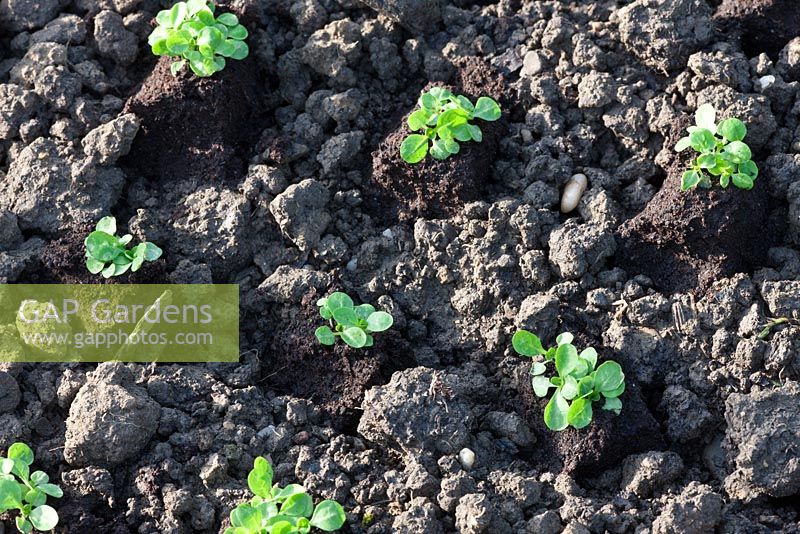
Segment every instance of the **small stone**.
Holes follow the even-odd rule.
[[[470,470],[473,466],[476,460],[476,456],[474,452],[468,448],[463,448],[459,453],[459,460],[465,470]]]

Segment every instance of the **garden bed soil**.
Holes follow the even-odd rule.
[[[241,61],[229,61],[224,71],[211,78],[198,78],[186,67],[174,77],[169,68],[174,60],[168,57],[161,57],[150,74],[125,106],[125,112],[134,113],[141,121],[141,126],[128,155],[119,162],[122,167],[158,182],[180,180],[213,183],[238,177],[246,172],[247,162],[252,155],[252,148],[259,135],[264,122],[263,83],[258,66],[252,58]]]
[[[742,38],[742,47],[749,56],[753,57],[765,52],[773,61],[777,60],[780,52],[787,43],[800,35],[800,7],[795,0],[723,0],[715,13],[715,17],[720,24],[722,31],[729,32],[733,31]]]
[[[373,154],[371,183],[377,186],[375,205],[381,206],[377,209],[384,217],[388,213],[403,220],[409,220],[420,217],[444,218],[458,213],[466,203],[481,198],[491,177],[492,169],[503,132],[507,129],[508,100],[505,96],[505,82],[503,76],[478,57],[469,57],[456,62],[456,80],[454,84],[444,86],[455,93],[467,96],[473,103],[481,96],[490,96],[500,104],[504,114],[498,121],[490,122],[475,120],[483,133],[482,143],[469,142],[461,143],[459,153],[442,161],[434,159],[429,155],[422,161],[413,165],[405,162],[400,156],[400,145],[411,132],[407,124],[407,118],[417,107],[391,121],[397,127],[389,132]],[[437,83],[428,83],[423,91],[443,84]]]
[[[740,190],[732,185],[726,189],[720,188],[718,181],[709,189],[697,188],[687,192],[680,190],[681,176],[696,155],[690,148],[683,152],[671,154],[665,169],[666,177],[660,189],[641,212],[621,225],[617,234],[619,246],[616,258],[619,266],[649,276],[660,289],[670,292],[703,292],[716,280],[742,272],[750,272],[763,265],[767,251],[773,243],[780,241],[781,228],[771,229],[769,223],[769,203],[767,181],[763,175],[759,177],[751,191]],[[690,123],[687,117],[674,121],[673,131],[677,134],[666,140],[665,147],[672,147]]]
[[[314,290],[306,294],[300,303],[301,309],[294,320],[274,337],[271,350],[266,359],[264,380],[276,393],[309,400],[319,407],[330,417],[335,428],[342,432],[354,432],[361,414],[361,402],[367,389],[388,382],[393,372],[413,366],[408,345],[396,331],[392,330],[375,335],[375,344],[372,348],[353,349],[340,340],[333,346],[325,346],[319,343],[314,336],[314,329],[327,323],[320,315],[316,303],[319,298],[337,289],[321,293]]]
[[[620,415],[602,409],[603,400],[593,403],[593,418],[589,426],[579,431],[571,427],[559,432],[548,430],[543,418],[544,409],[550,397],[540,398],[535,395],[531,384],[530,363],[519,364],[516,372],[519,401],[518,410],[539,438],[532,450],[524,451],[527,458],[545,468],[559,470],[579,479],[594,477],[607,470],[615,467],[627,456],[643,452],[664,449],[666,445],[659,426],[644,400],[639,387],[630,376],[626,376],[626,390],[620,398],[623,405]]]

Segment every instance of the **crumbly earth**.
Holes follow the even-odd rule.
[[[241,358],[237,364],[178,365],[0,363],[0,451],[17,440],[32,444],[40,467],[66,490],[58,505],[61,533],[216,533],[225,528],[230,509],[247,498],[246,476],[256,455],[267,455],[281,484],[300,482],[318,499],[336,498],[348,512],[344,532],[370,534],[751,533],[800,533],[800,440],[797,411],[800,401],[800,27],[790,23],[797,9],[790,1],[623,0],[425,0],[233,0],[222,3],[249,25],[251,58],[219,77],[237,84],[237,92],[218,82],[166,78],[145,44],[160,0],[1,0],[0,5],[0,282],[99,282],[82,269],[81,237],[102,215],[113,214],[126,231],[161,245],[165,257],[128,281],[240,284],[242,305]],[[375,199],[373,157],[428,83],[462,84],[464,58],[486,64],[502,76],[504,124],[479,195],[460,199],[445,187],[426,201],[448,208],[431,215]],[[702,195],[693,196],[691,223],[670,229],[692,241],[691,267],[704,275],[665,281],[624,257],[639,246],[622,229],[663,209],[674,215],[677,195],[657,192],[676,183],[675,133],[705,101],[744,121],[760,172],[759,214],[730,210],[745,221],[703,218]],[[601,412],[590,429],[553,436],[541,424],[542,403],[530,395],[526,362],[510,349],[515,329],[529,328],[549,343],[563,330],[622,365],[631,387],[619,418]],[[370,352],[354,355],[342,348],[316,359],[312,297],[334,287],[394,314],[395,326]],[[738,234],[725,242],[761,252],[740,262],[712,242],[704,258],[701,236],[719,236],[714,220]],[[558,212],[564,183],[576,172],[587,175],[589,186],[573,213]],[[192,121],[158,124],[179,110]],[[12,532],[13,517],[0,515],[0,532]],[[650,243],[669,237],[642,233]]]

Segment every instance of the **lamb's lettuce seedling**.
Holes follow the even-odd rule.
[[[747,133],[746,125],[740,119],[730,118],[716,124],[716,111],[711,104],[702,104],[696,112],[696,125],[688,128],[689,135],[679,140],[675,147],[676,151],[680,152],[690,147],[700,154],[693,162],[691,168],[682,175],[681,190],[685,191],[697,187],[710,188],[712,184],[709,175],[719,178],[720,187],[727,188],[732,182],[735,187],[748,190],[752,189],[759,172],[757,165],[753,162],[751,149],[743,141]]]
[[[619,415],[623,405],[619,398],[625,390],[624,375],[619,364],[613,361],[606,361],[596,367],[598,355],[595,349],[590,347],[579,353],[572,343],[574,336],[566,331],[557,337],[557,346],[546,350],[537,336],[525,330],[519,330],[513,335],[512,344],[516,352],[523,356],[534,358],[543,356],[545,360],[534,359],[531,369],[533,391],[539,397],[546,397],[552,387],[556,390],[545,408],[544,421],[548,428],[555,431],[560,431],[572,426],[578,430],[590,424],[593,416],[592,403],[604,397],[605,401],[602,408]],[[557,375],[550,378],[544,376],[549,362],[554,362]]]
[[[224,13],[214,18],[215,5],[205,0],[190,0],[176,3],[171,9],[159,11],[156,18],[158,25],[149,36],[148,42],[154,55],[178,58],[170,67],[174,76],[188,63],[190,68],[197,76],[208,77],[224,69],[226,65],[226,58],[242,60],[249,55],[249,47],[244,41],[248,35],[247,29],[239,23],[238,19],[233,13]]]
[[[412,134],[405,138],[400,147],[400,155],[407,163],[414,164],[422,161],[429,152],[435,159],[443,160],[459,152],[460,148],[458,142],[476,141],[481,142],[483,138],[481,129],[469,121],[480,119],[487,121],[497,121],[502,114],[498,103],[489,97],[480,97],[473,106],[468,98],[462,95],[457,96],[445,88],[435,87],[421,95],[418,101],[419,108],[410,115],[407,121],[410,131],[421,131],[421,134]]]
[[[312,499],[301,485],[292,484],[280,489],[278,484],[273,485],[273,468],[265,458],[257,457],[254,462],[254,466],[248,477],[248,486],[255,496],[248,502],[238,506],[230,513],[231,525],[223,534],[307,534],[314,528],[327,532],[334,532],[344,525],[346,518],[342,505],[333,500],[324,500],[315,507]]]
[[[145,261],[154,261],[161,257],[162,251],[159,247],[149,241],[141,243],[131,249],[127,249],[127,245],[131,242],[133,236],[129,234],[120,237],[116,237],[116,219],[112,216],[103,217],[97,224],[96,229],[85,239],[86,255],[86,267],[93,274],[101,273],[104,278],[122,275],[129,270],[136,273]]]
[[[363,304],[355,306],[353,301],[347,294],[340,292],[334,292],[330,296],[318,300],[317,305],[320,309],[320,315],[330,322],[330,326],[321,326],[315,332],[315,336],[322,345],[334,345],[338,336],[348,345],[354,348],[370,347],[375,343],[372,334],[385,331],[393,325],[393,318],[389,313],[382,311],[376,311],[375,307],[369,304]]]
[[[46,504],[47,497],[60,498],[64,495],[59,487],[49,482],[49,478],[47,474],[41,471],[30,472],[30,467],[34,460],[34,455],[30,447],[23,443],[14,443],[7,451],[7,457],[0,456],[0,514],[13,510],[18,510],[20,515],[15,518],[16,527],[21,532],[25,534],[31,533],[34,529],[38,531],[50,531],[58,524],[59,518],[55,509]]]

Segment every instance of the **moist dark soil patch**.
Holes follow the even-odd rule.
[[[631,273],[645,274],[651,278],[659,289],[669,292],[703,292],[717,279],[743,272],[749,272],[762,265],[770,244],[778,239],[776,229],[770,229],[768,222],[770,210],[766,179],[762,176],[758,178],[752,191],[741,190],[731,185],[728,189],[722,189],[717,181],[711,189],[698,188],[687,192],[680,191],[681,176],[696,154],[689,150],[680,154],[676,153],[665,169],[667,176],[660,190],[649,202],[643,211],[620,226],[617,235],[618,241],[617,264]],[[683,117],[674,122],[673,132],[684,132],[689,118]],[[673,146],[678,139],[677,134],[674,139],[668,139],[665,146]]]
[[[375,344],[372,348],[356,350],[339,341],[332,347],[321,345],[314,336],[314,330],[326,322],[320,317],[316,302],[323,294],[312,291],[304,296],[301,303],[301,311],[288,327],[274,337],[267,360],[265,381],[279,393],[311,400],[331,417],[334,428],[340,432],[354,434],[362,412],[360,407],[366,390],[374,386],[389,383],[392,373],[414,366],[408,345],[399,334],[391,329],[375,336]]]
[[[794,38],[800,36],[800,4],[795,0],[723,0],[715,15],[723,31],[727,33],[732,31],[740,35],[743,50],[750,57],[755,57],[762,53],[767,53],[773,60],[777,60],[780,52],[787,43]]]
[[[602,409],[602,401],[594,402],[592,423],[581,431],[570,427],[558,433],[547,428],[542,417],[549,398],[537,398],[532,390],[529,363],[521,363],[516,370],[517,387],[519,394],[518,412],[523,416],[536,434],[538,440],[532,451],[527,451],[530,461],[546,466],[560,465],[562,471],[578,478],[588,478],[597,476],[606,470],[614,467],[629,455],[654,450],[663,450],[666,446],[659,425],[643,400],[639,387],[631,381],[630,376],[626,381],[626,390],[620,398],[623,406],[620,416]]]
[[[504,112],[500,120],[493,122],[475,120],[483,133],[482,143],[470,142],[460,143],[460,152],[443,161],[434,160],[429,154],[422,162],[412,165],[402,160],[399,150],[402,142],[410,133],[406,120],[413,109],[402,116],[398,114],[393,124],[397,127],[390,131],[373,154],[371,185],[375,187],[375,206],[380,214],[385,217],[390,210],[389,216],[407,220],[421,216],[437,218],[446,217],[457,213],[464,204],[481,198],[489,180],[501,137],[507,129],[505,117],[509,110],[504,98],[504,82],[502,76],[479,58],[469,57],[456,62],[457,71],[455,83],[444,86],[457,94],[462,94],[474,101],[481,96],[489,96],[497,100]],[[442,84],[431,83],[425,86],[425,90]]]
[[[206,183],[238,178],[245,173],[247,163],[263,125],[264,106],[262,95],[265,82],[260,79],[256,62],[250,58],[243,61],[230,60],[224,70],[209,78],[199,78],[185,68],[175,77],[170,72],[171,58],[161,57],[153,70],[126,104],[124,112],[136,114],[141,120],[141,126],[128,155],[119,161],[121,166],[155,181],[168,182],[180,179]]]
[[[111,284],[116,283],[139,284],[149,284],[168,283],[166,261],[162,258],[154,262],[146,262],[138,272],[129,272],[117,277],[106,279],[99,275],[93,275],[87,269],[85,263],[85,248],[84,241],[87,235],[93,230],[93,226],[88,225],[70,229],[62,237],[47,244],[42,251],[38,267],[24,276],[18,283],[87,284]]]

